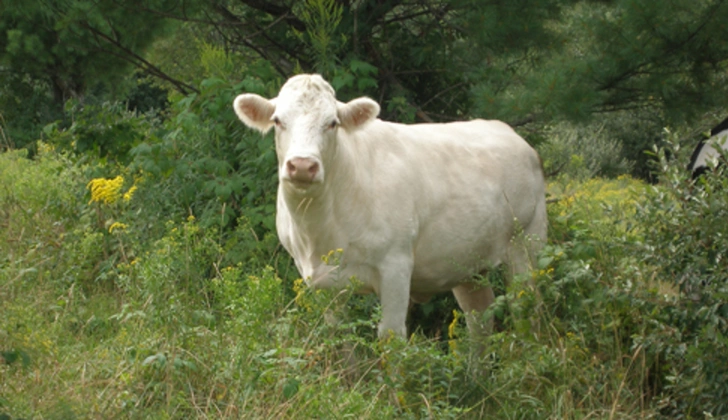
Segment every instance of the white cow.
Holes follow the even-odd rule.
[[[380,106],[365,96],[346,103],[337,102],[333,88],[319,75],[298,75],[288,80],[275,98],[269,100],[254,94],[241,94],[234,100],[234,110],[245,124],[264,133],[274,126],[279,178],[276,225],[281,242],[294,259],[299,272],[309,286],[320,288],[344,288],[354,275],[363,293],[376,292],[382,304],[382,319],[378,330],[380,338],[391,333],[406,337],[405,323],[410,299],[418,303],[439,292],[452,290],[467,317],[469,329],[475,334],[487,328],[474,315],[485,310],[494,300],[492,289],[473,283],[473,276],[504,261],[514,274],[529,271],[531,258],[546,238],[547,224],[544,177],[540,160],[535,150],[504,122],[479,120],[441,124],[406,125],[378,120]],[[338,248],[344,251],[336,266],[326,264],[321,257]]]

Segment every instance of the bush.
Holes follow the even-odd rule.
[[[609,136],[609,132],[601,125],[595,124],[584,127],[575,127],[563,123],[546,129],[546,141],[538,147],[547,173],[552,175],[561,174],[576,180],[585,180],[596,176],[603,177],[614,177],[631,172],[634,163],[624,157],[621,142]]]
[[[252,77],[233,85],[221,79],[203,80],[201,93],[182,98],[173,103],[171,120],[167,121],[165,133],[141,143],[130,152],[134,158],[131,168],[156,184],[155,190],[161,189],[164,193],[144,196],[154,214],[174,215],[180,219],[192,213],[203,226],[220,226],[226,232],[234,228],[239,216],[244,216],[260,239],[274,228],[275,192],[277,167],[273,141],[245,129],[234,114],[231,104],[235,96],[242,91],[266,93],[270,86]]]
[[[663,412],[673,418],[688,418],[710,414],[716,417],[728,415],[728,365],[724,362],[728,351],[728,264],[724,258],[728,253],[728,224],[728,180],[722,168],[716,172],[711,171],[693,183],[685,169],[689,151],[681,151],[673,134],[668,146],[669,154],[678,157],[677,161],[669,161],[665,150],[656,151],[661,177],[661,186],[652,188],[638,214],[637,220],[641,225],[651,227],[644,232],[644,263],[653,269],[653,278],[668,280],[679,290],[670,300],[654,308],[654,324],[640,339],[640,343],[652,352],[660,363],[663,385],[660,402]]]

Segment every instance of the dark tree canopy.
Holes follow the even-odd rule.
[[[728,14],[728,4],[723,1],[670,0],[662,3],[643,0],[599,1],[570,1],[546,0],[532,1],[418,0],[412,1],[344,0],[268,1],[245,0],[214,3],[207,16],[214,17],[216,31],[232,53],[258,57],[270,62],[283,78],[299,71],[317,71],[353,90],[363,90],[386,104],[385,111],[397,116],[407,109],[421,120],[446,120],[480,116],[503,119],[517,125],[528,122],[560,120],[585,121],[593,116],[616,111],[655,109],[663,111],[667,120],[683,121],[709,109],[725,106],[727,92],[723,84],[728,47],[724,22]],[[375,83],[347,84],[348,78],[372,75]],[[371,73],[357,74],[357,62],[372,66]]]
[[[144,58],[144,50],[160,36],[169,36],[176,22],[166,17],[162,11],[173,11],[183,6],[182,2],[171,0],[133,1],[102,0],[98,1],[30,0],[0,3],[0,87],[2,91],[0,110],[9,130],[19,146],[35,140],[40,126],[60,117],[64,103],[70,99],[84,101],[87,96],[105,92],[106,100],[122,93],[129,75],[138,67],[149,74],[165,80],[183,92],[192,92],[195,88],[181,81],[173,80]]]
[[[42,92],[45,85],[57,102],[80,96],[101,82],[118,87],[133,67],[184,94],[197,90],[201,78],[191,78],[144,53],[153,42],[165,40],[170,56],[185,57],[201,44],[218,47],[236,62],[229,78],[239,80],[254,73],[262,79],[284,79],[298,72],[321,72],[345,99],[365,93],[383,104],[383,118],[405,121],[443,121],[477,117],[502,119],[514,125],[540,126],[559,121],[586,122],[627,111],[635,118],[654,118],[654,126],[681,124],[726,107],[728,100],[725,76],[728,53],[728,2],[721,0],[613,0],[609,1],[541,0],[277,0],[158,0],[150,1],[36,1],[3,3],[0,21],[0,56],[5,94],[21,99],[20,81],[33,81],[32,89]],[[273,72],[259,73],[263,62]]]
[[[32,0],[20,2],[3,2],[0,23],[0,53],[2,57],[1,65],[5,71],[26,76],[49,84],[57,101],[81,97],[96,83],[115,83],[136,65],[155,75],[155,66],[144,59],[142,51],[158,37],[167,34],[172,21],[158,12],[165,10],[175,10],[182,3],[175,1],[163,0],[146,2],[105,0],[95,1]],[[177,82],[181,89],[185,88],[183,83]]]

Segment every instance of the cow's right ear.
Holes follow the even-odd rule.
[[[234,99],[233,107],[240,120],[250,127],[258,130],[265,134],[274,124],[271,118],[275,110],[275,105],[273,100],[269,100],[255,94],[241,94]]]
[[[371,99],[366,97],[361,97],[356,99],[352,100],[347,103],[338,103],[337,108],[338,116],[343,127],[348,130],[356,129],[377,117],[380,111],[380,107],[378,103]]]

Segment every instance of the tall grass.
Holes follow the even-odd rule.
[[[719,300],[699,293],[708,310],[694,305],[699,267],[709,272],[715,293],[723,293],[716,268],[671,260],[656,244],[672,244],[688,258],[688,244],[669,236],[669,226],[704,232],[706,220],[681,225],[680,182],[655,188],[629,178],[575,181],[565,176],[549,185],[554,202],[549,206],[550,240],[532,274],[536,288],[524,277],[505,289],[488,315],[499,318],[497,331],[486,340],[483,358],[475,360],[461,315],[447,328],[426,336],[417,331],[407,341],[375,339],[379,310],[373,298],[308,290],[292,280],[295,273],[273,235],[260,236],[249,220],[241,217],[224,235],[219,225],[202,223],[193,215],[158,221],[156,226],[135,222],[136,214],[155,211],[143,197],[155,194],[155,184],[140,182],[129,202],[103,203],[95,201],[87,187],[96,170],[78,165],[53,150],[46,150],[33,162],[15,152],[0,154],[0,416],[7,418],[249,418],[253,419],[306,418],[506,418],[610,418],[696,417],[726,414],[726,407],[709,399],[725,392],[720,363],[725,315]],[[690,212],[715,202],[713,223],[717,223],[722,196],[704,192]],[[679,273],[685,266],[694,278],[688,294]],[[130,176],[119,192],[131,189]]]

